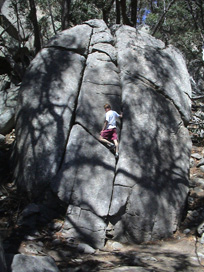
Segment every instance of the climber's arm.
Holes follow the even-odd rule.
[[[107,128],[108,123],[107,119],[104,123],[102,130],[102,131],[105,130],[106,126]]]

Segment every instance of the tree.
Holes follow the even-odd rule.
[[[116,24],[120,24],[121,20],[120,21],[121,16],[120,9],[120,1],[118,0],[116,0]]]
[[[187,64],[188,70],[191,76],[198,85],[196,88],[197,90],[204,91],[204,62],[202,58],[202,47],[204,43],[203,34],[204,2],[201,0],[193,0],[175,1],[167,13],[164,12],[172,2],[172,0],[160,1],[153,5],[151,13],[147,15],[146,23],[150,25],[153,33],[155,37],[163,40],[167,44],[165,45],[171,44],[180,49],[185,57]]]
[[[30,8],[30,14],[29,14],[31,21],[33,25],[34,31],[34,35],[35,39],[34,44],[36,52],[36,54],[39,50],[40,52],[41,46],[40,31],[39,29],[37,17],[36,13],[36,9],[35,0],[29,0]]]
[[[54,19],[52,11],[52,6],[50,0],[47,0],[49,9],[50,16],[51,20],[54,33],[55,35],[56,33],[56,31]]]
[[[70,14],[71,0],[63,0],[62,3],[62,30],[67,29],[69,27],[70,19]]]
[[[175,2],[176,2],[176,0],[172,0],[169,4],[167,8],[165,7],[164,6],[164,11],[159,19],[152,32],[152,35],[156,35],[154,34],[156,33],[163,22],[165,17],[167,13]]]
[[[3,29],[0,34],[1,51],[4,52],[0,62],[0,72],[4,71],[3,65],[5,65],[5,71],[8,71],[10,67],[15,75],[20,79],[28,64],[30,59],[29,54],[33,57],[53,35],[62,30],[83,22],[90,19],[103,19],[108,26],[115,24],[126,24],[137,28],[141,24],[145,23],[149,25],[153,35],[157,38],[162,39],[166,44],[170,43],[176,46],[185,54],[190,71],[197,75],[195,79],[199,78],[204,62],[202,58],[202,48],[204,44],[204,4],[203,0],[182,0],[184,1],[175,0],[81,0],[11,0],[16,21],[11,21],[3,14],[0,15],[0,25]],[[34,43],[30,49],[30,40],[27,42],[30,37],[34,37]],[[36,8],[39,12],[37,18]],[[0,5],[4,2],[1,0]],[[19,75],[18,71],[22,71]]]
[[[193,1],[191,0],[186,0],[187,5],[187,9],[188,9],[192,17],[194,26],[197,31],[199,31],[204,44],[204,37],[203,33],[204,25],[204,4],[202,0]]]
[[[123,20],[123,24],[128,25],[132,25],[127,15],[127,9],[126,0],[120,0],[121,7],[121,11]]]
[[[137,23],[137,16],[138,2],[137,0],[131,0],[131,20],[134,27],[136,27]]]
[[[110,15],[109,17],[110,11],[111,9],[115,0],[108,0],[110,1],[105,1],[104,4],[103,8],[102,6],[103,19],[108,25],[109,19]]]

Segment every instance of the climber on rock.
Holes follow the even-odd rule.
[[[105,116],[105,121],[101,133],[100,131],[100,135],[99,140],[103,143],[107,144],[110,150],[114,150],[115,148],[115,156],[117,160],[119,156],[118,138],[116,128],[116,118],[121,118],[123,117],[123,113],[119,114],[115,111],[112,110],[110,104],[105,104],[104,107],[106,113]]]

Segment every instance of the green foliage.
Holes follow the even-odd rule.
[[[86,1],[76,0],[71,3],[71,8],[70,17],[71,25],[81,24],[81,23],[90,19],[96,18],[97,19],[102,19],[102,9],[101,11],[98,7],[98,5],[94,5],[93,1]],[[98,1],[101,2],[103,1]]]
[[[172,44],[179,48],[184,54],[187,60],[188,66],[190,70],[198,71],[203,66],[202,55],[202,46],[204,42],[204,0],[176,0],[172,6],[165,15],[158,28],[155,34],[156,37],[163,40],[167,44]],[[72,0],[67,17],[68,27],[74,26],[90,19],[104,19],[108,25],[116,24],[116,15],[120,15],[121,21],[124,22],[120,5],[120,14],[116,12],[116,1],[110,0]],[[29,45],[29,50],[34,51],[34,45],[30,47],[34,31],[34,28],[31,19],[29,0],[11,0],[10,11],[11,18],[13,19],[12,23],[16,28],[23,40],[19,41],[7,31],[7,28],[0,21],[1,40],[4,45],[11,48],[19,48]],[[35,4],[37,9],[37,16],[42,46],[56,33],[62,30],[62,8],[65,0],[35,0]],[[149,25],[152,30],[157,25],[168,6],[173,0],[126,0],[126,22],[135,25],[133,21],[133,13],[136,7],[137,25],[144,23],[144,15],[148,14],[146,18],[145,23]]]
[[[189,63],[196,58],[201,59],[201,48],[204,41],[202,40],[201,33],[202,28],[200,27],[202,24],[202,19],[204,15],[204,3],[202,3],[202,9],[195,5],[195,1],[187,0],[188,1],[176,1],[172,7],[165,16],[164,20],[156,34],[156,37],[163,40],[167,43],[171,43],[182,51]],[[164,1],[159,2],[158,8],[148,15],[146,22],[148,24],[153,28],[158,21],[161,15],[164,11]],[[189,6],[189,2],[193,7],[193,13]],[[166,1],[166,7],[169,2],[171,1]],[[203,11],[203,14],[200,12]]]

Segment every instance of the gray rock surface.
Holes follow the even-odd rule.
[[[49,181],[57,172],[62,159],[67,139],[72,122],[72,114],[75,110],[75,104],[78,94],[85,58],[81,55],[66,51],[52,48],[48,48],[41,51],[31,64],[30,68],[21,87],[20,94],[20,104],[25,106],[18,108],[18,119],[16,129],[16,134],[18,138],[16,154],[19,158],[17,164],[16,169],[18,173],[18,181],[26,190],[31,192],[33,188],[37,184],[42,188],[46,186]],[[37,165],[34,168],[33,161],[36,158]],[[40,183],[37,181],[40,176]],[[31,179],[33,182],[26,182]],[[37,195],[40,190],[37,190],[36,193]]]
[[[64,228],[66,231],[66,236],[69,237],[73,237],[78,240],[89,244],[94,248],[103,248],[104,244],[104,241],[106,237],[106,230],[107,224],[104,219],[96,214],[92,211],[79,207],[80,206],[69,205],[68,209],[67,210],[65,221]]]
[[[138,78],[145,83],[152,86],[157,92],[161,92],[167,98],[173,102],[175,106],[180,112],[185,122],[189,121],[191,117],[190,106],[191,102],[190,98],[191,94],[191,89],[188,72],[187,72],[185,63],[181,53],[171,46],[165,47],[164,43],[143,32],[138,32],[133,28],[126,26],[121,26],[116,32],[117,41],[116,42],[118,50],[118,63],[121,70],[122,84],[134,83],[134,80]]]
[[[11,271],[14,272],[37,272],[35,271],[42,272],[46,271],[53,272],[59,272],[59,270],[56,265],[54,261],[51,257],[43,256],[44,257],[36,256],[31,256],[20,254],[18,254],[14,256],[13,261],[11,267]]]
[[[110,156],[109,150],[99,143],[85,130],[80,125],[75,125],[72,129],[66,150],[66,153],[63,165],[58,173],[52,182],[52,189],[57,192],[60,199],[69,204],[70,202],[76,206],[91,211],[99,216],[104,217],[108,215],[111,198],[115,168],[115,159],[113,155]],[[79,165],[76,170],[75,165]],[[108,164],[106,161],[108,157]]]
[[[186,125],[190,119],[191,107],[190,97],[191,91],[189,76],[182,56],[179,51],[171,46],[167,47],[160,41],[143,32],[138,32],[133,28],[125,26],[116,26],[112,28],[113,35],[102,20],[91,20],[80,26],[67,30],[53,38],[45,49],[41,51],[33,61],[21,87],[16,126],[16,161],[15,174],[18,186],[21,190],[25,190],[32,198],[42,196],[45,191],[51,189],[67,207],[67,211],[63,228],[67,236],[78,240],[95,248],[102,248],[108,232],[115,239],[122,242],[143,242],[171,236],[176,230],[180,222],[188,192],[188,178],[191,142]],[[120,137],[120,153],[119,160],[115,162],[115,157],[98,139],[105,117],[103,105],[110,102],[113,109],[119,112],[122,110],[124,116],[122,122],[118,124],[118,133]]]
[[[18,90],[17,86],[16,88],[12,88],[0,91],[0,134],[2,134],[4,135],[10,132],[15,125],[15,113],[17,105]]]
[[[54,37],[50,39],[49,44],[48,42],[47,47],[56,47],[63,48],[65,49],[74,51],[81,54],[87,54],[87,53],[89,46],[92,29],[92,28],[87,25],[79,25],[69,29],[65,30],[54,36]]]
[[[156,94],[153,89],[149,88],[139,82],[135,85],[129,84],[123,91],[124,104],[123,109],[125,113],[123,121],[123,128],[121,133],[120,152],[120,158],[117,165],[116,173],[114,190],[111,208],[111,215],[118,218],[118,210],[121,217],[121,212],[120,208],[123,207],[124,216],[117,222],[115,229],[117,240],[124,228],[131,233],[127,241],[131,242],[134,236],[136,242],[140,242],[144,240],[152,240],[156,239],[160,236],[167,236],[175,231],[177,227],[178,218],[180,218],[184,205],[188,190],[188,182],[189,152],[191,147],[187,129],[181,124],[179,115],[172,103],[167,100],[160,94]],[[136,91],[134,97],[130,96],[132,90]],[[168,218],[164,213],[168,209]],[[149,222],[146,230],[145,227],[147,221]],[[142,103],[144,96],[146,100]],[[133,138],[128,136],[133,134]],[[163,228],[163,234],[160,233]],[[122,234],[122,242],[124,238]]]
[[[86,66],[79,96],[78,101],[76,112],[76,122],[79,123],[87,129],[94,136],[98,139],[99,132],[101,131],[104,120],[104,114],[101,114],[101,109],[106,102],[109,101],[114,109],[120,113],[121,91],[120,84],[119,71],[115,64],[111,60],[107,54],[99,52],[95,52],[88,55]]]
[[[197,231],[200,236],[202,236],[202,235],[204,232],[204,222],[203,222],[198,226]]]

